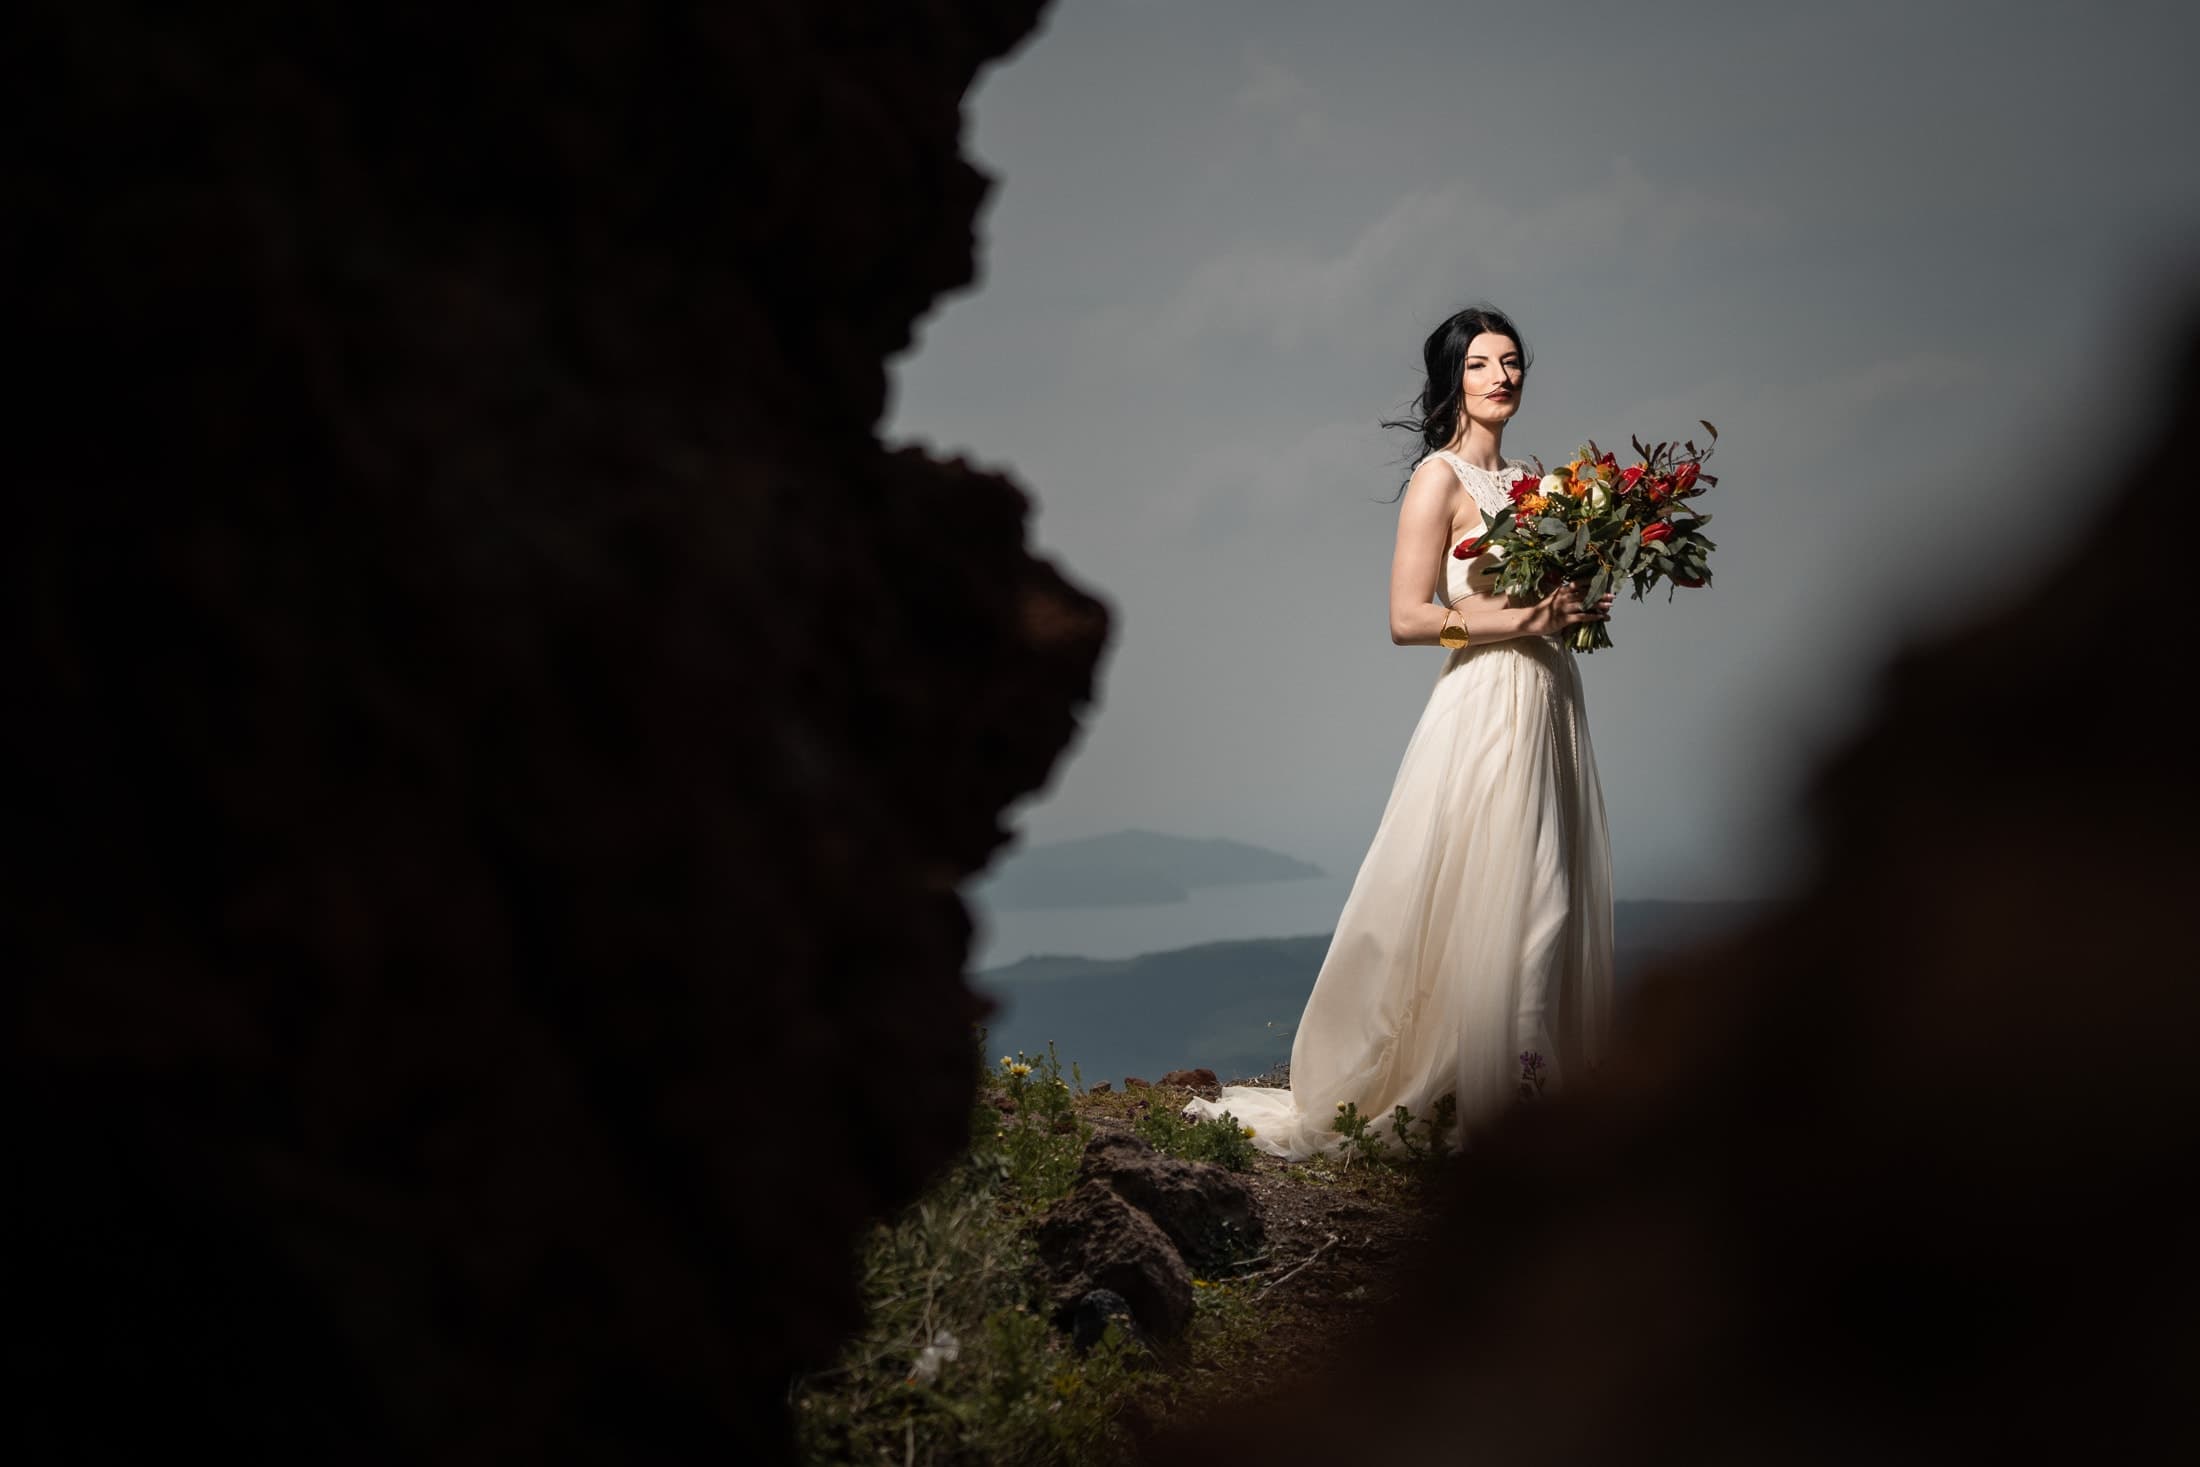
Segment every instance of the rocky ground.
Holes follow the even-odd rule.
[[[1325,1158],[1294,1163],[1259,1152],[1247,1171],[1235,1173],[1258,1203],[1266,1238],[1265,1253],[1235,1275],[1254,1319],[1253,1348],[1217,1356],[1202,1352],[1185,1363],[1189,1369],[1222,1377],[1231,1391],[1287,1379],[1322,1340],[1348,1328],[1397,1295],[1396,1262],[1424,1233],[1429,1215],[1421,1181],[1407,1170],[1357,1161],[1348,1164]],[[1077,1098],[1077,1110],[1094,1127],[1094,1145],[1109,1135],[1133,1135],[1136,1121],[1149,1109],[1176,1111],[1194,1093],[1212,1099],[1223,1085],[1287,1086],[1288,1066],[1261,1075],[1217,1081],[1210,1071],[1175,1072],[1152,1084],[1132,1076],[1117,1086],[1095,1086]]]

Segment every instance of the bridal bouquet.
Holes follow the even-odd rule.
[[[1663,577],[1671,586],[1701,587],[1709,582],[1708,553],[1716,546],[1701,532],[1712,516],[1684,504],[1718,480],[1701,469],[1714,445],[1698,451],[1693,441],[1646,448],[1638,439],[1632,442],[1640,462],[1623,469],[1591,440],[1569,462],[1545,474],[1537,457],[1537,474],[1517,479],[1508,493],[1512,503],[1487,523],[1482,532],[1454,546],[1453,555],[1466,560],[1485,551],[1501,552],[1496,589],[1539,597],[1562,580],[1586,581],[1584,602],[1591,605],[1626,577],[1638,601]],[[1571,646],[1584,654],[1613,644],[1604,623],[1591,621],[1567,634]],[[1709,422],[1700,420],[1715,443],[1717,431]]]

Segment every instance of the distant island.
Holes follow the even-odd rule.
[[[1325,934],[1218,941],[1114,960],[1041,954],[973,974],[974,985],[1003,1004],[988,1023],[987,1049],[995,1057],[1015,1050],[1041,1054],[1053,1039],[1066,1072],[1074,1060],[1087,1084],[1138,1075],[1151,1079],[1171,1069],[1207,1065],[1225,1079],[1256,1074],[1289,1057],[1291,1037],[1331,941]],[[1615,903],[1615,988],[1623,1006],[1637,977],[1652,964],[1776,912],[1779,903],[1767,901],[1693,902],[1647,900]]]
[[[1034,846],[1013,852],[982,877],[967,884],[970,898],[999,911],[1151,905],[1184,902],[1194,888],[1296,880],[1326,876],[1325,870],[1315,864],[1243,842],[1219,838],[1189,838],[1138,828],[1108,834]]]

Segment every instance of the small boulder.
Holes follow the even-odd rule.
[[[1109,1289],[1099,1288],[1086,1293],[1071,1309],[1068,1324],[1072,1345],[1079,1351],[1087,1350],[1100,1341],[1107,1325],[1112,1319],[1132,1341],[1143,1342],[1144,1333],[1127,1301],[1119,1294]]]
[[[1034,1228],[1035,1247],[1049,1278],[1054,1325],[1069,1328],[1081,1303],[1096,1290],[1108,1290],[1124,1299],[1139,1327],[1156,1339],[1173,1339],[1187,1327],[1193,1315],[1193,1277],[1172,1241],[1149,1217],[1100,1180],[1085,1180],[1069,1195],[1051,1207]]]
[[[1166,1156],[1140,1137],[1127,1133],[1100,1134],[1088,1143],[1080,1163],[1080,1178],[1105,1184],[1160,1228],[1189,1267],[1198,1272],[1217,1269],[1259,1248],[1265,1240],[1264,1214],[1258,1199],[1242,1179],[1221,1165]]]
[[[1149,1088],[1149,1084],[1145,1079],[1138,1077],[1126,1077],[1124,1082],[1126,1090],[1133,1089],[1142,1089]]]
[[[1095,1084],[1089,1088],[1089,1093],[1097,1094],[1112,1093],[1113,1089],[1112,1082],[1103,1081]]]
[[[1190,1088],[1219,1088],[1218,1076],[1210,1067],[1172,1070],[1163,1076],[1159,1083]]]

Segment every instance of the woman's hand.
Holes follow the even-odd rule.
[[[1577,582],[1555,583],[1555,574],[1544,577],[1544,584],[1554,586],[1543,599],[1527,608],[1523,626],[1523,635],[1557,635],[1591,622],[1608,621],[1614,593],[1606,592],[1593,607],[1583,603],[1583,587]]]

